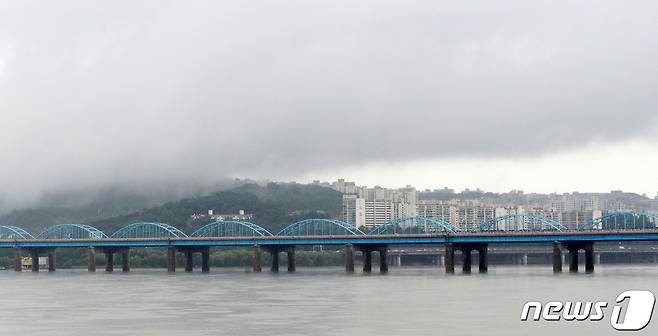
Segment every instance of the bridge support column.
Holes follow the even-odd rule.
[[[463,261],[462,269],[463,273],[470,273],[471,271],[472,259],[471,252],[471,248],[469,247],[462,247],[461,249],[462,253]]]
[[[363,272],[366,273],[371,273],[372,271],[372,250],[368,248],[366,248],[362,250],[364,260],[363,263]]]
[[[278,273],[279,271],[279,250],[276,248],[272,248],[270,249],[271,259],[271,266],[270,271],[273,273]]]
[[[585,251],[585,268],[586,272],[594,272],[594,243],[590,241],[574,241],[567,243],[567,247],[569,251],[570,266],[569,268],[570,272],[578,272],[578,251],[582,249]]]
[[[400,254],[398,254],[393,256],[394,257],[393,261],[393,265],[397,267],[401,267],[402,265],[402,255]]]
[[[168,246],[167,249],[167,271],[172,273],[175,272],[176,268],[176,250],[174,246]]]
[[[594,271],[594,257],[593,242],[586,242],[585,244],[584,242],[582,247],[585,251],[585,269],[587,273],[590,273]]]
[[[439,255],[441,256],[437,256],[437,265],[439,266],[443,266],[445,263],[445,255]]]
[[[121,251],[122,261],[122,272],[129,272],[130,270],[130,264],[129,260],[130,254],[129,248],[125,248],[125,249]]]
[[[22,270],[22,250],[20,247],[16,247],[15,249],[14,247],[14,271],[19,272],[23,271]]]
[[[262,251],[260,247],[261,246],[255,245],[253,248],[253,264],[252,271],[256,273],[260,273],[262,270],[261,262],[262,256]]]
[[[454,254],[455,248],[453,244],[452,243],[449,243],[445,244],[445,258],[444,256],[445,262],[444,261],[445,268],[445,272],[448,273],[454,273]]]
[[[185,272],[189,273],[193,272],[193,250],[191,249],[185,249],[184,252],[186,262],[185,263]]]
[[[569,250],[569,271],[572,272],[578,272],[578,247],[576,246],[570,246],[568,250]]]
[[[40,268],[39,261],[40,251],[37,249],[33,249],[30,251],[32,262],[32,271],[35,272],[39,272]]]
[[[520,260],[522,265],[527,265],[528,263],[528,255],[526,254],[524,254],[522,255]]]
[[[387,250],[387,246],[383,246],[378,248],[379,257],[380,265],[380,273],[387,273],[388,271],[388,265]]]
[[[594,263],[597,264],[601,264],[601,253],[595,253],[594,256]]]
[[[94,247],[89,247],[87,251],[88,267],[88,272],[96,272],[96,252]]]
[[[295,272],[296,270],[295,257],[295,248],[296,247],[292,246],[287,248],[286,253],[287,251],[287,260],[288,272]]]
[[[56,258],[55,251],[53,248],[52,250],[48,251],[47,256],[48,254],[48,271],[50,272],[54,272],[56,269]]]
[[[202,272],[205,273],[209,273],[210,269],[209,262],[209,247],[205,247],[201,249],[202,263]]]
[[[488,245],[486,244],[482,244],[482,245],[478,247],[479,265],[479,271],[480,273],[484,273],[488,272]]]
[[[561,273],[562,271],[562,252],[560,243],[556,241],[557,242],[553,242],[553,251],[552,255],[553,271],[555,273]]]
[[[109,250],[106,250],[105,252],[104,250],[105,258],[106,265],[105,270],[107,272],[113,272],[114,268],[114,251]]]
[[[355,272],[354,261],[354,249],[352,245],[348,244],[349,245],[345,245],[345,265],[346,273],[353,273]]]

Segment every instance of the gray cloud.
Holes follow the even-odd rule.
[[[323,167],[378,161],[459,156],[528,156],[567,149],[593,142],[613,142],[655,133],[658,84],[658,4],[652,0],[630,3],[615,1],[518,1],[509,1],[271,1],[148,1],[4,2],[0,9],[0,184],[5,201],[33,198],[45,189],[113,183],[146,183],[179,178],[199,184],[226,176],[265,176],[284,173],[292,176]]]

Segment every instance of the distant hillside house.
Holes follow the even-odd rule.
[[[210,209],[206,214],[193,214],[189,217],[194,220],[198,220],[209,219],[215,221],[249,221],[253,220],[254,215],[249,213],[245,213],[245,210],[239,210],[239,214],[215,214],[214,210]]]

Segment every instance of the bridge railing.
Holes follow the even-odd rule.
[[[556,221],[545,217],[531,214],[514,214],[510,215],[500,216],[479,224],[477,231],[482,232],[516,231],[528,231],[532,232],[545,231],[568,231],[568,228]]]
[[[241,221],[225,221],[221,220],[206,225],[198,229],[191,234],[190,237],[238,237],[273,236],[268,230],[258,225],[252,223]]]
[[[618,231],[637,230],[658,229],[658,215],[651,212],[621,211],[612,211],[603,216],[594,218],[585,223],[584,225],[579,227],[578,230],[585,231]]]
[[[315,236],[338,235],[365,235],[365,233],[358,228],[348,223],[339,220],[327,219],[306,219],[289,225],[276,234],[279,236]]]
[[[442,220],[429,217],[414,216],[412,217],[405,217],[393,220],[382,225],[378,226],[367,232],[368,235],[404,234],[421,234],[444,233],[457,233],[459,230],[451,224]]]
[[[242,221],[218,221],[205,225],[191,233],[188,237],[234,237],[307,236],[362,235],[447,234],[456,234],[462,232],[504,233],[509,232],[535,232],[554,231],[558,232],[601,231],[658,230],[658,215],[652,212],[616,211],[592,219],[585,224],[575,229],[569,229],[555,220],[532,214],[521,214],[502,216],[480,223],[475,229],[466,229],[462,230],[447,222],[437,218],[419,216],[399,218],[369,230],[356,227],[343,221],[332,219],[305,219],[289,225],[274,235],[266,229],[256,224]],[[49,239],[89,239],[128,238],[184,238],[188,236],[185,232],[169,224],[153,222],[140,222],[124,226],[111,235],[91,226],[83,224],[60,224],[52,226],[35,236],[20,227],[9,225],[0,225],[0,240]]]

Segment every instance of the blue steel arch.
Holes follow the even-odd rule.
[[[368,233],[370,235],[397,234],[421,234],[445,232],[450,233],[455,233],[459,230],[451,224],[442,220],[429,217],[413,216],[411,217],[405,217],[396,219],[377,227]]]
[[[23,239],[35,239],[30,233],[23,229],[15,226],[9,225],[0,225],[0,239],[10,240]]]
[[[658,215],[652,212],[620,211],[613,211],[601,216],[590,220],[582,226],[577,229],[582,230],[591,230],[616,231],[644,229],[656,229],[658,222]]]
[[[177,228],[165,223],[149,222],[141,222],[128,225],[118,230],[112,234],[110,238],[166,238],[170,237],[177,238],[187,237],[186,234]]]
[[[566,231],[569,229],[560,223],[554,220],[546,218],[542,216],[530,214],[513,214],[493,218],[480,224],[477,231]]]
[[[348,223],[342,221],[330,219],[306,219],[289,225],[276,234],[279,236],[315,236],[338,235],[364,235],[366,234],[354,226]]]
[[[102,231],[92,226],[81,224],[58,224],[48,228],[39,234],[36,238],[39,239],[104,239],[109,237]]]
[[[193,232],[189,237],[238,237],[273,236],[268,230],[258,225],[249,222],[239,221],[225,221],[221,220],[206,225]]]

